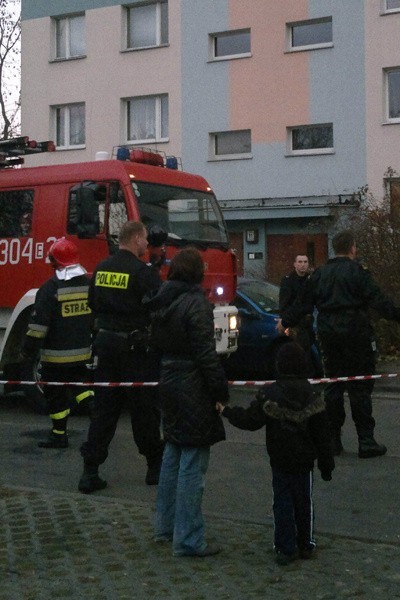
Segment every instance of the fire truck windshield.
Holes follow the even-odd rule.
[[[195,242],[228,246],[228,236],[226,226],[214,195],[210,193],[153,183],[134,181],[132,185],[139,207],[142,222],[149,228],[156,224],[167,232],[170,243],[180,243]]]

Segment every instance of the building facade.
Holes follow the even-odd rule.
[[[328,241],[339,218],[357,209],[360,189],[367,187],[378,198],[398,192],[400,121],[400,0],[216,0],[142,0],[124,2],[111,0],[22,0],[22,131],[32,137],[55,139],[59,151],[54,155],[30,158],[29,164],[91,161],[97,151],[108,151],[120,144],[146,145],[182,157],[184,170],[201,174],[210,182],[221,204],[242,271],[276,281],[291,267],[295,253],[307,253],[316,266],[328,256]]]

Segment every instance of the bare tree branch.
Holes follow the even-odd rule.
[[[19,126],[20,100],[20,42],[21,32],[20,9],[19,2],[10,2],[10,0],[0,0],[0,139],[7,139],[18,132]]]

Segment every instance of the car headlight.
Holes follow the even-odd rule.
[[[238,322],[237,315],[231,315],[229,318],[229,329],[230,331],[235,330],[238,328]]]

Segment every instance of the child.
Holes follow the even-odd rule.
[[[315,396],[311,385],[306,378],[306,356],[304,350],[295,342],[288,342],[282,346],[277,355],[277,382],[264,386],[247,409],[239,407],[225,407],[217,402],[217,410],[235,426],[239,428],[254,431],[266,425],[266,442],[272,473],[274,528],[274,547],[276,554],[276,562],[281,565],[286,565],[295,559],[297,546],[300,558],[309,559],[316,544],[313,537],[313,523],[314,517],[312,493],[314,460],[318,458],[318,467],[324,480],[329,481],[335,465],[332,453],[327,417],[323,399]]]

